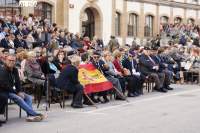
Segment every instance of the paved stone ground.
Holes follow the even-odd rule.
[[[177,89],[166,94],[155,92],[136,98],[129,98],[129,103],[122,101],[111,101],[110,103],[98,105],[98,109],[91,107],[87,107],[83,109],[74,109],[67,107],[64,109],[60,109],[59,105],[53,105],[47,113],[48,117],[45,121],[38,123],[29,123],[25,122],[25,113],[23,113],[23,118],[19,119],[18,116],[19,108],[16,106],[9,106],[9,120],[7,124],[0,128],[0,133],[67,133],[200,133],[200,86],[196,85],[174,85],[172,86]],[[45,112],[42,106],[38,111]]]

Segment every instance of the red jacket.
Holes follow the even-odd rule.
[[[120,60],[116,59],[113,61],[113,63],[117,71],[123,73],[123,69],[120,63]]]

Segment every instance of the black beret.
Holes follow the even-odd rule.
[[[145,50],[151,50],[149,47],[145,46],[144,49]]]

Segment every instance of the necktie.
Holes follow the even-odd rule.
[[[150,61],[155,65],[156,64],[153,59],[149,56]]]

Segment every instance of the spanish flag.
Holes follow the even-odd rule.
[[[100,71],[96,68],[95,68],[93,64],[84,64],[79,66],[79,73],[78,77],[80,82],[84,87],[84,93],[88,94],[93,93],[100,92],[112,89],[113,87],[112,83],[108,81]]]

